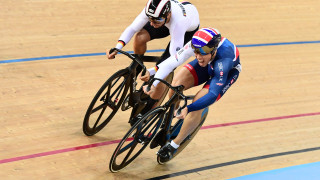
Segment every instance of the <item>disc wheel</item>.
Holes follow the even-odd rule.
[[[85,115],[83,123],[83,131],[87,136],[91,136],[95,134],[105,127],[110,121],[116,113],[124,100],[129,88],[129,71],[126,69],[122,69],[114,74],[104,83],[95,96],[89,106]]]

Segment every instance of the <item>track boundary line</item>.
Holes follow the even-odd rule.
[[[110,141],[102,142],[85,145],[68,148],[56,150],[45,152],[28,155],[10,158],[0,160],[0,164],[24,160],[35,158],[52,155],[68,152],[70,152],[80,150],[97,147],[109,145],[118,143],[122,140],[112,140]],[[231,126],[244,124],[261,122],[265,122],[274,120],[278,120],[294,118],[301,117],[311,116],[315,116],[320,115],[320,112],[316,112],[312,113],[308,113],[292,115],[275,117],[259,119],[254,120],[235,122],[231,123],[227,123],[212,125],[204,126],[200,129],[209,129],[221,127]]]

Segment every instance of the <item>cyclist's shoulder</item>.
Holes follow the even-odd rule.
[[[222,37],[221,40],[221,42],[220,42],[218,47],[222,46],[223,47],[234,47],[235,45],[235,44],[231,42],[228,38],[224,37]]]
[[[232,58],[232,60],[235,55],[236,50],[236,46],[230,41],[226,38],[223,37],[220,43],[219,44],[217,51],[216,59],[219,59]]]

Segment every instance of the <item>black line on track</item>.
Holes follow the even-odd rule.
[[[223,163],[206,166],[188,170],[178,172],[170,174],[159,176],[148,179],[149,180],[154,180],[165,179],[179,176],[197,172],[206,170],[213,169],[226,166],[243,163],[253,161],[270,158],[275,157],[283,156],[293,154],[295,154],[307,152],[320,150],[320,147],[313,147],[315,148],[310,148],[298,150],[284,152],[266,155],[249,158],[232,161]]]

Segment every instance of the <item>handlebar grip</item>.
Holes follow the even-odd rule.
[[[146,68],[141,61],[139,57],[134,56],[134,55],[124,51],[120,49],[115,48],[111,48],[113,49],[110,49],[109,53],[113,53],[111,52],[116,51],[121,53],[125,55],[136,62],[141,66],[142,66],[145,73],[146,69]]]
[[[109,50],[109,54],[113,53],[114,50],[115,52],[115,48],[113,48]]]

